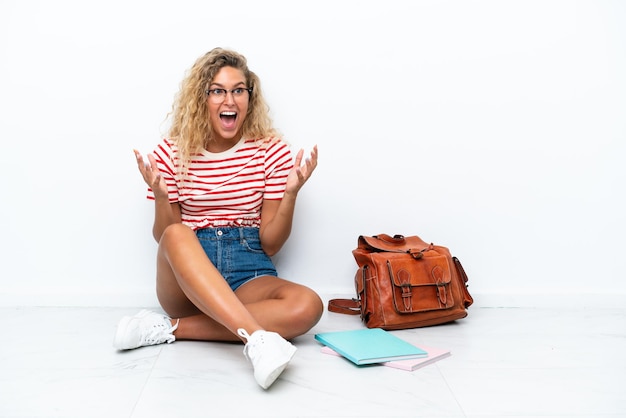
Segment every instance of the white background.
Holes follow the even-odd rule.
[[[217,46],[233,48],[247,56],[251,68],[259,75],[276,125],[295,149],[320,146],[318,170],[300,194],[293,235],[275,260],[281,275],[322,292],[352,296],[356,265],[351,254],[359,234],[411,234],[448,247],[462,260],[470,279],[470,290],[481,306],[513,306],[547,304],[608,305],[626,302],[625,185],[626,179],[626,3],[618,1],[231,1],[71,1],[0,0],[0,171],[3,193],[0,208],[0,305],[156,305],[153,287],[156,244],[151,237],[152,205],[145,198],[145,187],[136,169],[132,149],[150,152],[167,129],[164,121],[184,73],[200,55]]]

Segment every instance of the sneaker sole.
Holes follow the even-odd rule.
[[[114,348],[121,350],[125,350],[134,348],[136,347],[129,347],[124,344],[124,338],[127,329],[130,323],[134,319],[131,317],[125,317],[120,320],[117,329],[113,343]]]
[[[131,322],[134,320],[142,318],[149,312],[145,310],[141,310],[139,313],[133,316],[127,316],[122,318],[119,323],[117,329],[114,339],[113,344],[114,348],[121,350],[125,350],[137,348],[136,346],[128,346],[125,342],[125,335],[127,334],[127,330]]]
[[[282,373],[293,357],[296,351],[296,347],[291,346],[290,349],[291,353],[288,353],[288,359],[284,363],[280,365],[271,373],[267,376],[264,382],[258,382],[263,389],[269,388]]]

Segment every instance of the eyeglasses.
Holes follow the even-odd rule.
[[[234,100],[241,100],[247,95],[245,94],[251,95],[254,88],[244,88],[240,87],[229,90],[221,88],[210,89],[206,90],[206,94],[208,95],[210,100],[215,103],[220,103],[224,102],[229,92],[230,92]]]

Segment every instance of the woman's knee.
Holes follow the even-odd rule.
[[[165,228],[161,236],[158,246],[158,257],[169,260],[172,254],[179,253],[181,250],[189,245],[194,245],[197,241],[197,237],[194,231],[189,227],[180,223],[172,224]]]
[[[318,323],[323,314],[324,306],[322,301],[318,294],[309,288],[304,287],[300,291],[294,302],[291,306],[291,322],[295,327],[300,329],[301,333],[305,333]]]
[[[187,239],[195,236],[194,231],[189,227],[181,223],[175,223],[166,227],[161,236],[159,243],[159,245],[166,245],[172,242],[180,242],[180,240]]]

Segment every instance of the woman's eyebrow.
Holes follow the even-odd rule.
[[[209,85],[211,86],[216,86],[222,88],[226,87],[222,84],[220,83],[216,83],[214,82]],[[243,81],[241,81],[237,83],[232,86],[235,87],[240,85],[244,85],[245,87],[246,83]]]

